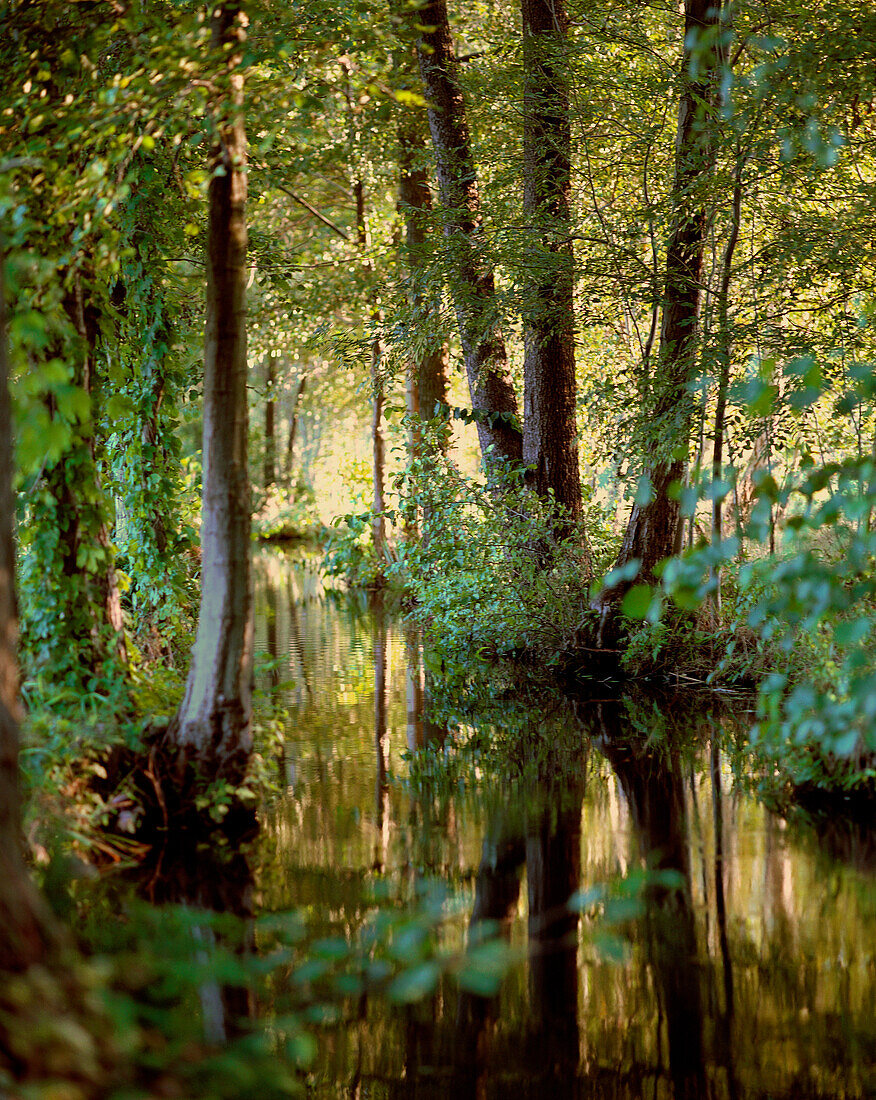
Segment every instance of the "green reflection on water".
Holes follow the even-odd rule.
[[[492,708],[467,714],[468,726],[528,748],[505,756],[501,771],[485,756],[479,782],[410,785],[408,751],[444,741],[448,727],[430,716],[429,685],[417,640],[387,608],[323,588],[309,563],[271,552],[257,560],[257,647],[279,658],[275,681],[295,681],[284,693],[291,713],[282,764],[286,793],[265,816],[257,884],[264,909],[304,909],[319,929],[352,935],[373,908],[374,881],[389,882],[393,898],[414,902],[420,883],[437,877],[465,902],[470,917],[448,922],[441,934],[448,945],[459,945],[487,920],[530,957],[511,972],[494,1001],[471,995],[446,976],[427,1000],[406,1010],[374,998],[351,1006],[341,1025],[325,1028],[310,1086],[314,1096],[864,1097],[876,1090],[876,1003],[873,948],[876,923],[872,870],[829,859],[813,836],[800,835],[734,786],[720,743],[739,718],[713,697],[573,702],[558,696],[523,697],[497,682]],[[669,869],[676,878],[647,889],[638,907],[623,897],[593,903],[580,920],[564,906],[568,897],[644,868]],[[602,943],[606,906],[626,947],[617,958],[618,938]]]

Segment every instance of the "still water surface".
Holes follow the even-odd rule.
[[[507,734],[502,718],[540,750],[536,767],[510,758],[505,774],[478,783],[410,784],[411,754],[427,744],[449,744],[452,733],[429,718],[428,679],[417,639],[398,617],[347,594],[327,592],[308,559],[271,552],[257,558],[257,650],[277,658],[275,671],[261,675],[263,690],[278,685],[290,713],[281,765],[284,794],[264,817],[257,896],[266,910],[298,909],[329,931],[354,933],[369,908],[375,881],[388,882],[395,897],[414,899],[423,882],[443,881],[466,910],[446,935],[463,941],[482,919],[495,920],[521,957],[492,1001],[465,994],[448,975],[424,1001],[407,1008],[371,998],[320,1035],[319,1054],[307,1085],[313,1097],[437,1098],[442,1097],[771,1098],[876,1096],[876,911],[872,851],[865,836],[839,854],[812,831],[791,827],[737,786],[721,746],[745,717],[709,695],[662,700],[546,700],[529,709],[511,696],[482,721],[496,738]],[[601,941],[604,926],[565,908],[570,896],[645,868],[671,869],[684,885],[682,892],[650,888],[639,911],[612,930],[623,940]],[[669,729],[679,747],[665,752],[647,736]]]

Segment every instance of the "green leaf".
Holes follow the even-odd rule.
[[[634,502],[637,506],[644,507],[654,499],[654,492],[652,483],[650,477],[646,474],[639,476]]]
[[[402,973],[389,985],[387,992],[390,999],[403,1003],[412,1003],[422,999],[430,994],[434,989],[440,975],[440,969],[436,963],[431,961],[420,964],[413,968]]]
[[[872,626],[872,620],[868,617],[861,617],[852,621],[841,623],[834,628],[834,639],[839,646],[852,646],[861,642],[869,632]]]
[[[647,585],[640,584],[632,587],[624,596],[621,607],[622,613],[630,618],[643,619],[647,617],[651,604],[653,595],[652,588]]]

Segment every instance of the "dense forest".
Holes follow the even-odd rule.
[[[108,963],[93,928],[112,918],[83,892],[87,877],[149,881],[150,901],[253,914],[221,893],[248,844],[271,820],[272,770],[290,693],[314,697],[305,662],[283,682],[271,601],[261,643],[266,547],[305,545],[335,595],[370,607],[377,739],[386,728],[387,620],[399,619],[429,728],[514,726],[508,686],[555,706],[605,754],[637,821],[669,820],[652,848],[671,851],[684,785],[671,767],[652,791],[638,740],[619,750],[612,710],[572,721],[569,700],[678,689],[744,699],[744,717],[733,719],[732,770],[773,807],[868,821],[876,792],[876,11],[866,2],[531,0],[251,3],[20,0],[0,4],[0,972],[0,1096],[285,1096],[301,1086],[317,1020],[296,1015],[285,1061],[252,1029],[226,1063],[208,1011],[188,1078],[154,1037],[173,1031],[203,978],[175,987],[192,921],[179,918],[161,997],[149,1002]],[[454,967],[484,999],[509,963],[504,938],[466,964],[429,955],[437,919],[426,898],[414,919],[418,949],[395,952],[398,914],[376,924],[397,970],[373,981],[411,1003]],[[503,823],[504,879],[490,879],[498,928],[517,904],[519,868],[551,865]],[[245,920],[222,959],[240,1017],[260,971]],[[547,913],[581,894],[575,860],[539,901]],[[649,898],[686,895],[671,859],[642,888]],[[566,846],[581,845],[581,785],[562,819]],[[441,787],[461,759],[448,752],[422,766]],[[674,1096],[706,1095],[699,1086],[673,1072]],[[477,767],[509,768],[494,742]],[[717,755],[711,762],[712,798],[722,798]],[[355,951],[343,931],[332,966]],[[194,863],[212,880],[191,895]],[[271,950],[293,950],[287,924]],[[223,938],[207,920],[194,937]]]

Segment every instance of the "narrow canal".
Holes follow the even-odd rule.
[[[873,837],[857,835],[844,845],[772,815],[735,776],[726,747],[747,715],[745,703],[697,693],[656,701],[640,696],[576,700],[528,695],[497,675],[492,703],[480,713],[459,699],[459,717],[430,697],[432,681],[418,638],[398,615],[352,594],[326,588],[306,556],[270,551],[257,556],[257,649],[274,667],[259,674],[261,690],[275,690],[284,704],[279,796],[263,817],[255,895],[262,912],[297,910],[327,941],[355,937],[381,897],[397,913],[445,890],[447,917],[434,935],[447,950],[485,933],[509,947],[514,962],[494,997],[480,997],[477,976],[463,987],[445,967],[422,999],[408,1005],[358,993],[316,1029],[317,1051],[306,1084],[312,1097],[509,1097],[844,1098],[876,1095],[876,902]],[[493,753],[458,761],[453,738],[473,727],[482,739],[509,745],[500,768]]]

